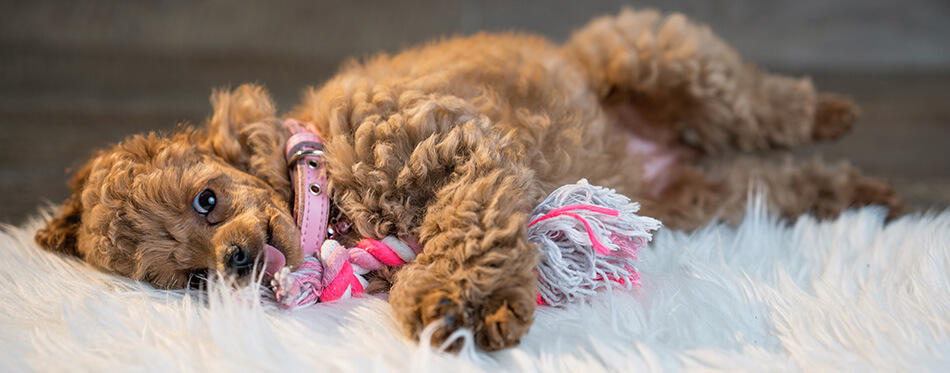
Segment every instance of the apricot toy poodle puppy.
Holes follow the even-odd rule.
[[[596,19],[559,47],[541,37],[514,33],[486,34],[444,40],[399,53],[348,64],[320,88],[310,90],[288,117],[311,123],[325,141],[324,156],[332,205],[352,224],[354,238],[415,237],[424,253],[392,275],[390,302],[403,329],[415,339],[429,323],[441,322],[433,342],[439,343],[459,327],[473,330],[478,346],[492,351],[517,344],[530,327],[535,306],[537,249],[526,237],[526,220],[531,209],[556,187],[587,177],[592,184],[613,188],[642,204],[642,214],[658,218],[670,229],[692,229],[717,218],[733,222],[741,218],[752,179],[767,185],[770,210],[790,218],[805,213],[829,218],[854,205],[881,204],[897,211],[901,202],[888,184],[863,176],[850,166],[786,160],[779,163],[741,154],[834,139],[850,130],[858,110],[848,97],[817,93],[809,80],[772,75],[743,62],[734,50],[706,29],[677,14],[665,16],[653,11],[624,10],[618,15]],[[74,193],[36,238],[42,247],[80,257],[92,265],[167,289],[187,287],[200,271],[212,270],[247,281],[266,244],[281,250],[292,268],[303,261],[299,232],[291,213],[293,194],[283,151],[289,134],[264,88],[247,85],[211,96],[215,112],[206,127],[179,129],[174,135],[136,135],[97,155],[77,173],[71,185]],[[712,155],[739,154],[712,162]]]

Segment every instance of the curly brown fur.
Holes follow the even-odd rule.
[[[277,129],[272,106],[255,106],[270,100],[260,100],[262,89],[246,87],[232,93],[218,93],[212,98],[217,110],[205,132],[186,128],[168,138],[155,134],[137,135],[96,156],[77,174],[72,185],[74,194],[55,218],[37,233],[37,241],[45,248],[78,256],[95,266],[150,283],[162,288],[188,287],[192,273],[210,268],[226,274],[228,257],[238,247],[252,256],[260,255],[264,243],[269,242],[283,251],[292,265],[302,260],[298,231],[287,207],[290,194],[288,176],[276,172],[276,165],[270,158],[281,159],[280,151],[286,138]],[[193,209],[194,197],[206,189],[213,190],[217,204],[206,216]],[[246,144],[253,144],[256,148],[249,152]]]
[[[809,80],[772,75],[743,63],[736,53],[704,27],[693,25],[682,16],[625,10],[619,16],[596,19],[561,47],[539,37],[518,34],[478,35],[441,41],[394,55],[380,55],[363,63],[351,62],[319,89],[310,90],[291,116],[314,124],[324,138],[330,196],[361,237],[419,237],[425,252],[398,272],[384,271],[376,275],[380,281],[393,280],[391,302],[399,322],[413,338],[429,325],[436,325],[433,343],[440,343],[458,328],[471,328],[480,347],[493,350],[516,344],[531,325],[536,291],[534,268],[539,254],[527,239],[525,220],[531,208],[556,187],[583,178],[615,189],[643,203],[643,214],[658,217],[670,228],[692,228],[716,218],[734,222],[741,216],[751,179],[762,180],[770,189],[770,205],[787,217],[807,212],[829,217],[850,206],[877,203],[896,208],[900,202],[887,184],[864,177],[848,166],[827,167],[819,163],[772,163],[743,156],[731,161],[708,162],[707,155],[794,146],[843,135],[858,115],[855,105],[843,96],[817,95]],[[166,287],[182,286],[184,273],[201,265],[221,270],[227,248],[240,245],[258,248],[271,239],[297,264],[300,258],[289,216],[290,189],[280,147],[288,135],[280,128],[269,96],[259,87],[242,86],[232,93],[218,93],[213,100],[216,112],[207,129],[164,138],[138,136],[97,157],[77,175],[72,196],[59,216],[36,236],[44,247],[78,255],[99,266]],[[234,184],[223,189],[227,217],[219,225],[208,225],[189,210],[195,194],[222,176]]]

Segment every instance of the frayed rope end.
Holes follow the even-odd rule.
[[[662,222],[649,217],[638,216],[639,205],[613,190],[589,184],[585,178],[575,184],[565,185],[556,190],[533,210],[528,232],[530,241],[538,245],[543,257],[536,269],[539,275],[538,304],[561,305],[576,302],[594,294],[599,288],[610,287],[612,283],[628,287],[638,283],[640,279],[635,267],[636,253],[652,239],[652,232],[660,228]]]

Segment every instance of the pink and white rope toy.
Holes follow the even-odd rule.
[[[561,305],[579,301],[601,289],[616,285],[628,287],[638,284],[639,276],[635,266],[637,252],[652,238],[652,232],[662,225],[657,219],[635,215],[640,206],[612,190],[592,185],[581,179],[577,184],[565,185],[555,191],[533,210],[528,226],[529,240],[538,246],[543,255],[537,269],[539,285],[538,304]],[[334,240],[327,240],[292,273],[288,268],[269,268],[265,271],[272,274],[270,295],[286,308],[291,309],[350,297],[362,293],[366,285],[365,273],[385,267],[397,267],[411,262],[421,251],[416,243],[402,241],[392,236],[380,240],[364,239],[355,247],[347,249]],[[282,266],[282,260],[275,261]]]

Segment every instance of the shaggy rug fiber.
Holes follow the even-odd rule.
[[[759,206],[736,229],[714,224],[690,234],[663,230],[641,255],[642,287],[604,292],[585,303],[558,309],[540,307],[533,327],[516,348],[488,354],[468,346],[456,356],[404,339],[386,301],[370,297],[327,304],[287,313],[216,286],[207,297],[194,293],[159,291],[135,282],[101,273],[75,260],[40,251],[31,240],[40,220],[18,227],[5,227],[0,235],[0,371],[414,371],[703,371],[892,371],[945,370],[950,364],[950,212],[908,216],[884,225],[884,211],[872,207],[847,213],[833,221],[821,222],[805,217],[788,224],[769,219]]]

